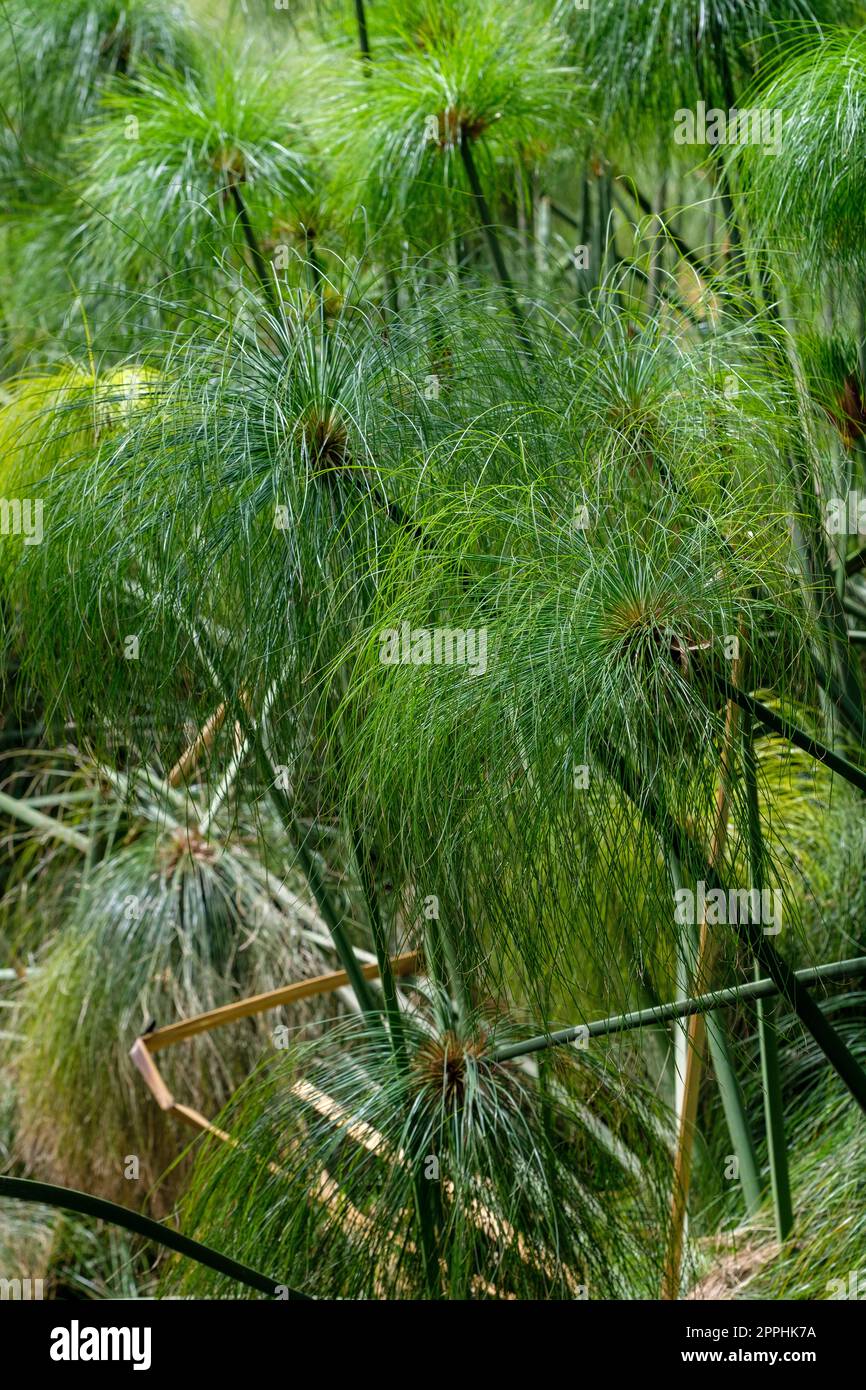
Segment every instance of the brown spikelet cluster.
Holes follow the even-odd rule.
[[[169,835],[160,847],[160,867],[169,878],[176,872],[182,860],[187,858],[199,863],[214,863],[217,857],[216,847],[189,827],[180,827]]]
[[[438,129],[438,145],[440,149],[458,148],[464,133],[469,140],[476,140],[486,129],[488,122],[485,118],[475,117],[463,108],[453,106],[437,113]]]
[[[233,147],[219,149],[214,156],[212,162],[214,169],[225,176],[228,185],[239,184],[246,181],[246,161],[241,151]]]
[[[314,223],[307,218],[285,215],[272,220],[268,234],[261,236],[261,245],[263,250],[269,253],[274,252],[278,246],[296,243],[304,246],[316,240],[318,231]]]
[[[299,442],[313,472],[332,477],[348,468],[350,461],[348,433],[344,424],[334,413],[311,411],[299,422],[298,429]]]
[[[837,429],[846,447],[851,449],[866,432],[866,408],[858,376],[855,372],[848,372],[836,394],[835,410],[827,408],[827,414]]]
[[[712,645],[708,639],[698,642],[671,631],[669,627],[661,625],[655,612],[640,599],[619,606],[609,614],[607,635],[620,642],[622,655],[634,664],[640,665],[655,661],[656,653],[666,653],[674,665],[683,672],[688,672],[695,657],[710,650]]]
[[[413,1070],[422,1089],[440,1095],[446,1104],[461,1103],[465,1096],[468,1067],[480,1059],[485,1050],[486,1038],[478,1035],[470,1039],[461,1039],[451,1030],[438,1037],[432,1038],[422,1044],[414,1058]]]

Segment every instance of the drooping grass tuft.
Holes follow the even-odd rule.
[[[224,1118],[238,1145],[202,1145],[183,1213],[191,1229],[231,1243],[234,1254],[256,1250],[260,1262],[318,1296],[488,1298],[633,1296],[652,1289],[657,1258],[657,1226],[664,1218],[662,1149],[652,1130],[651,1107],[636,1087],[618,1101],[602,1066],[561,1059],[539,1076],[487,1060],[483,1032],[434,1034],[407,1019],[408,1071],[400,1077],[386,1044],[357,1025],[332,1029],[316,1049],[300,1048],[253,1077]],[[223,1285],[191,1271],[180,1284],[184,1291],[218,1293]],[[232,1194],[242,1219],[228,1219],[227,1194]],[[165,1287],[177,1287],[173,1270]]]

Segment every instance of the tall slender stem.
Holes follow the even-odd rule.
[[[763,970],[777,985],[780,993],[800,1020],[861,1108],[866,1114],[866,1073],[800,981],[789,963],[774,947],[756,924],[738,922],[735,929],[743,942],[757,958]],[[620,754],[606,749],[601,763],[607,773],[618,785],[667,848],[675,852],[689,873],[704,880],[707,888],[725,891],[721,877],[709,863],[703,850],[669,813],[656,795],[646,789]]]
[[[631,178],[626,180],[614,173],[613,196],[627,216],[631,216],[631,210],[625,206],[620,191],[620,181],[638,209],[645,215],[652,215],[654,210],[652,203],[641,191]],[[666,232],[680,256],[691,264],[702,278],[709,279],[713,277],[713,268],[672,228],[668,225]],[[708,238],[708,246],[712,239]]]
[[[78,850],[86,854],[90,848],[90,839],[55,818],[33,809],[27,799],[20,799],[0,791],[0,810],[24,822],[39,832],[63,841]]]
[[[375,1020],[379,1016],[374,997],[362,972],[353,948],[346,932],[342,916],[335,907],[326,886],[314,854],[307,847],[295,824],[295,847],[302,870],[329,930],[353,990],[364,1013]]]
[[[277,312],[279,307],[276,291],[270,275],[269,264],[262,251],[255,234],[246,204],[236,179],[232,179],[229,186],[243,235],[250,253],[253,269],[259,284],[272,309]]]
[[[368,919],[374,944],[392,1040],[396,1051],[401,1051],[403,1044],[402,1022],[384,924],[380,912],[370,851],[362,834],[356,827],[352,834],[353,851],[366,904]]]
[[[307,260],[310,272],[311,285],[318,298],[321,315],[324,319],[324,297],[323,288],[324,274],[316,247],[315,233],[307,228],[306,235],[306,242]]]
[[[345,929],[343,916],[335,906],[314,853],[308,848],[303,830],[298,824],[288,797],[273,781],[273,767],[261,730],[251,721],[249,727],[249,734],[263,771],[267,777],[268,793],[282,822],[290,832],[301,868],[323,918],[327,925],[342,964],[362,1011],[370,1019],[379,1021],[380,1017],[373,994],[362,972],[353,947]]]
[[[708,1013],[736,1005],[747,1000],[773,997],[780,994],[779,984],[768,976],[759,980],[728,987],[701,995],[580,1024],[496,1048],[493,1053],[493,1061],[503,1062],[554,1047],[570,1045],[585,1038],[617,1035],[621,1033],[685,1018],[701,1012]],[[796,971],[797,982],[804,987],[817,983],[845,977],[866,978],[866,955]]]
[[[98,1196],[65,1187],[25,1178],[0,1176],[0,1198],[9,1199],[45,1205],[93,1218],[132,1232],[268,1295],[297,1300],[310,1301],[308,1296],[227,1256],[216,1250],[140,1213]]]
[[[698,1102],[707,1040],[706,1020],[701,1013],[689,1019],[686,1066],[674,1164],[670,1236],[661,1297],[671,1300],[678,1299],[691,1176]],[[729,700],[727,705],[724,736],[717,784],[715,817],[710,852],[710,864],[717,873],[722,869],[727,840],[733,764],[741,713],[737,706]],[[701,991],[711,978],[718,953],[717,942],[711,937],[705,914],[700,926],[693,976],[695,990]],[[734,669],[738,672],[741,664],[737,662]]]
[[[709,1051],[738,1168],[738,1174],[747,1215],[758,1211],[761,1200],[761,1184],[755,1146],[741,1088],[736,1073],[726,1030],[716,1014],[710,1013],[705,1021]],[[678,955],[685,965],[686,955],[693,971],[696,965],[696,942],[686,940]],[[684,886],[679,863],[675,855],[667,856],[674,888],[678,889]],[[685,998],[690,993],[688,987],[681,989],[681,997]],[[688,986],[688,967],[685,980]]]
[[[866,772],[774,712],[733,683],[724,686],[728,697],[750,716],[773,732],[778,734],[836,772],[860,791],[866,793]]]
[[[384,926],[379,908],[370,852],[362,832],[355,827],[352,835],[353,849],[367,906],[368,916],[380,973],[389,1027],[389,1034],[396,1065],[402,1077],[408,1081],[410,1069],[402,1020]],[[413,1198],[417,1214],[421,1252],[427,1279],[431,1289],[437,1289],[439,1278],[436,1231],[439,1214],[437,1193],[416,1169],[412,1173]]]
[[[612,180],[608,172],[603,171],[596,180],[597,201],[598,243],[597,274],[599,283],[604,281],[610,263],[612,216]]]
[[[736,1073],[728,1034],[716,1013],[708,1013],[707,1018],[707,1034],[711,1056],[727,1125],[738,1167],[738,1175],[746,1211],[749,1216],[756,1214],[761,1205],[762,1189],[756,1150],[743,1095]]]
[[[360,52],[363,60],[368,64],[372,59],[364,0],[355,0],[355,8]]]
[[[511,312],[519,328],[524,331],[526,326],[525,319],[519,305],[514,284],[507,268],[503,252],[493,222],[491,214],[478,174],[471,146],[471,139],[464,127],[460,130],[460,153],[471,191],[474,197],[482,230],[486,240],[496,275],[505,291]]]
[[[282,822],[293,837],[299,862],[322,917],[327,924],[342,964],[360,1006],[366,1015],[377,1022],[382,1021],[374,997],[364,976],[344,926],[343,917],[333,902],[314,854],[307,846],[305,833],[298,824],[293,807],[287,795],[274,781],[274,766],[263,730],[264,718],[258,721],[251,717],[246,702],[241,700],[237,714],[237,722],[245,739],[253,749],[270,797]],[[194,642],[206,665],[217,692],[223,701],[228,701],[230,684],[225,677],[219,655],[207,638],[193,629]]]
[[[648,308],[652,313],[661,295],[662,279],[664,268],[665,235],[663,216],[667,200],[667,178],[662,175],[654,201],[654,222],[650,252],[648,283]]]
[[[844,590],[844,573],[836,577],[819,504],[819,491],[809,455],[809,443],[803,428],[801,438],[788,454],[787,464],[798,513],[799,546],[810,587],[810,604],[817,622],[825,634],[832,660],[832,681],[824,685],[845,723],[862,743],[866,732],[866,708],[860,672],[848,648],[845,617],[841,594]],[[809,394],[794,344],[796,336],[791,327],[791,313],[786,311],[783,319],[765,267],[758,277],[759,295],[768,318],[773,327],[782,333],[786,347],[782,347],[769,335],[769,351],[790,368],[802,416],[806,418],[810,410]]]
[[[678,1130],[683,1109],[685,1081],[688,1053],[688,1022],[684,1020],[675,1026],[674,1035],[675,1088],[674,1105],[674,1114]],[[677,944],[676,982],[678,997],[685,998],[690,994],[690,977],[688,953],[685,943],[678,939]]]
[[[757,1011],[769,1163],[777,1235],[780,1242],[784,1241],[794,1223],[788,1169],[777,1030],[777,1004],[758,1000]],[[746,714],[743,723],[744,778],[747,800],[750,874],[752,887],[760,891],[765,885],[765,850],[760,818],[757,784],[757,768],[754,750],[751,715]],[[760,977],[760,966],[755,963],[755,977]]]

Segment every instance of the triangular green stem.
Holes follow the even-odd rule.
[[[761,1206],[761,1183],[755,1148],[742,1091],[735,1070],[726,1031],[722,1022],[716,1014],[710,1013],[706,1021],[707,1039],[714,1072],[722,1101],[727,1126],[736,1159],[746,1212],[751,1215]],[[688,966],[694,971],[697,959],[697,942],[693,936],[684,936],[681,954],[687,957]],[[678,859],[675,855],[668,855],[668,861],[674,888],[684,887]],[[682,990],[682,997],[687,997],[689,990]]]
[[[765,937],[759,925],[739,922],[735,929],[762,967],[762,971],[776,983],[780,992],[866,1114],[866,1073],[799,980],[789,964]],[[670,815],[657,796],[642,789],[638,779],[620,754],[605,752],[603,763],[607,772],[634,804],[668,849],[674,850],[687,872],[703,879],[708,889],[724,889],[719,877],[707,862],[704,852]]]
[[[794,1225],[785,1136],[783,1103],[776,1022],[777,1009],[776,1002],[759,1000],[757,1006],[759,1040],[769,1163],[777,1237],[782,1243]],[[742,733],[744,764],[744,777],[747,800],[749,855],[751,886],[759,891],[764,888],[766,856],[761,826],[751,714],[744,713]],[[760,966],[755,962],[755,977],[760,978]]]

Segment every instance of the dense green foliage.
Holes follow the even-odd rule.
[[[178,1216],[182,1231],[312,1296],[360,1298],[649,1298],[720,1286],[727,1296],[823,1297],[863,1259],[863,1124],[865,998],[858,971],[812,996],[716,1011],[694,1132],[683,1132],[684,1026],[666,1023],[502,1060],[496,1050],[525,1038],[752,978],[863,955],[864,741],[864,532],[849,524],[864,477],[866,316],[861,263],[863,7],[804,0],[596,0],[585,10],[564,0],[265,4],[0,0],[0,609],[3,631],[0,893],[4,1168]],[[133,1239],[89,1237],[73,1219],[1,1207],[4,1265],[30,1261],[63,1289],[249,1296],[228,1278],[165,1256],[149,1274]],[[340,967],[348,985],[158,1054],[171,1093],[231,1134],[190,1135],[153,1102],[127,1054],[138,1035],[227,1002]],[[681,115],[700,106],[768,111],[771,125],[681,144]],[[681,916],[682,893],[771,894],[761,920]],[[691,1177],[682,1265],[674,1181],[684,1161]],[[420,952],[417,972],[399,978],[387,958]],[[779,1196],[789,1167],[795,1225],[791,1236]],[[381,980],[364,986],[357,964],[376,962]]]

